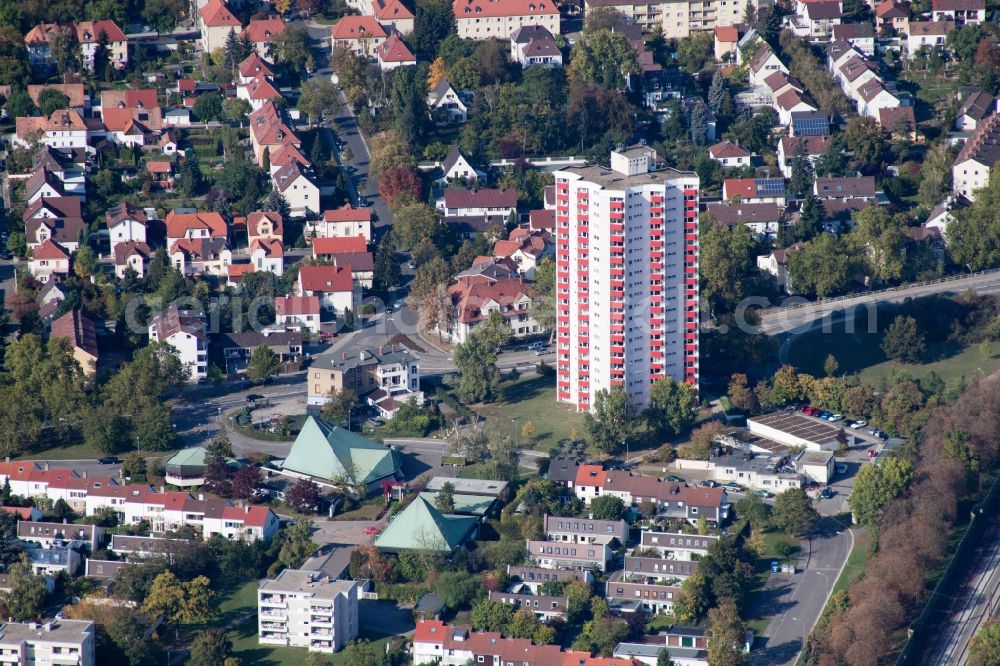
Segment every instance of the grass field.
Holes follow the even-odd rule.
[[[478,405],[472,408],[486,419],[487,430],[496,429],[517,434],[519,446],[526,448],[548,451],[563,439],[568,439],[575,428],[578,437],[583,437],[585,433],[583,416],[570,405],[556,402],[555,376],[531,376],[521,378],[513,382],[505,382],[502,386],[506,400],[497,403]],[[521,436],[522,426],[530,420],[536,427],[533,442],[526,442]]]
[[[869,533],[864,530],[854,530],[854,545],[842,572],[833,587],[832,593],[847,589],[860,578],[866,568],[871,555],[870,550],[871,545]]]
[[[99,458],[107,455],[82,442],[72,442],[62,445],[22,454],[13,458],[19,460],[83,460]],[[166,451],[144,452],[144,458],[167,458],[176,450]],[[126,452],[122,452],[115,455],[121,458]]]
[[[828,333],[812,331],[796,339],[788,349],[788,363],[803,371],[818,377],[824,375],[823,365],[827,354],[833,354],[839,365],[838,373],[859,374],[863,381],[875,383],[894,373],[904,372],[918,378],[935,371],[949,387],[956,385],[963,377],[970,380],[981,371],[987,375],[1000,369],[1000,356],[995,352],[986,357],[977,346],[964,346],[954,343],[943,343],[929,346],[925,357],[929,361],[918,364],[909,364],[887,359],[881,349],[882,333],[832,331]]]

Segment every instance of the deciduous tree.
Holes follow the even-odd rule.
[[[261,344],[253,350],[250,360],[247,367],[247,375],[250,380],[254,382],[262,382],[277,376],[281,369],[281,358],[265,344]]]
[[[595,519],[606,520],[619,520],[623,519],[626,513],[626,508],[622,499],[618,497],[609,495],[604,495],[593,498],[590,508]]]
[[[809,532],[809,531],[819,518],[819,514],[813,506],[812,501],[801,488],[790,488],[776,497],[770,521],[779,529],[795,536],[800,536]]]
[[[855,518],[861,524],[869,527],[874,525],[882,510],[892,501],[904,493],[912,483],[914,474],[912,466],[904,459],[897,457],[887,457],[877,465],[863,465],[855,478],[855,483],[848,501]]]
[[[620,385],[608,389],[601,389],[594,394],[593,410],[584,414],[585,426],[588,431],[592,446],[599,451],[613,454],[620,450],[631,431],[631,420],[634,416],[626,391]]]
[[[656,380],[650,388],[649,403],[643,414],[648,425],[663,436],[675,436],[688,432],[695,420],[694,409],[698,406],[697,396],[692,386],[684,382],[679,382],[667,377]]]
[[[924,333],[921,331],[915,318],[911,316],[898,315],[885,332],[881,348],[888,358],[910,363],[918,363],[926,350],[926,341]]]
[[[460,377],[455,391],[460,400],[467,403],[490,402],[499,397],[500,372],[496,365],[496,348],[486,339],[474,330],[467,338],[465,342],[458,345],[454,352],[454,361]]]

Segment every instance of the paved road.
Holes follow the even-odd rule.
[[[799,563],[799,574],[772,574],[755,601],[753,617],[773,617],[765,633],[766,645],[751,655],[751,664],[758,666],[782,666],[795,663],[804,643],[804,639],[819,618],[833,585],[843,568],[853,546],[853,533],[831,516],[820,520],[811,538],[803,540]]]
[[[969,289],[982,294],[1000,292],[1000,272],[978,274],[944,282],[902,288],[894,290],[862,295],[832,302],[828,301],[807,305],[793,309],[771,309],[761,316],[761,330],[768,335],[776,335],[789,332],[798,332],[807,328],[815,321],[826,317],[854,319],[854,306],[872,304],[898,302],[906,299],[945,293],[960,293]]]
[[[919,660],[914,662],[926,666],[936,666],[940,664],[954,664],[958,666],[966,662],[969,643],[984,621],[997,614],[1000,603],[1000,521],[993,520],[967,567],[967,578],[961,585],[954,588],[952,604],[946,606],[945,611],[948,615],[941,625],[928,627],[926,631],[934,633]]]

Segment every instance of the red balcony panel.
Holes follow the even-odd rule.
[[[612,344],[617,344],[619,345],[624,344],[624,335],[611,335],[610,340]]]
[[[685,341],[696,341],[697,339],[697,334],[695,333],[685,333],[684,337]]]
[[[617,353],[620,354],[624,354],[624,345],[616,345],[612,344],[610,347],[610,352],[613,354]]]
[[[697,231],[698,229],[698,225],[695,221],[694,223],[690,222],[685,222],[684,227],[685,231]]]
[[[685,345],[684,349],[688,352],[696,352],[697,350],[697,345]]]
[[[653,203],[662,203],[664,199],[662,195],[651,195],[650,200]]]
[[[625,226],[623,223],[613,222],[610,225],[610,230],[612,233],[617,232],[624,232]]]
[[[650,313],[653,315],[659,315],[663,314],[663,308],[661,307],[650,307]]]
[[[659,249],[664,247],[664,242],[661,240],[651,240],[650,243],[650,247],[654,249]]]
[[[663,358],[663,352],[658,350],[651,350],[650,354],[652,358]]]
[[[619,300],[624,299],[624,291],[612,290],[610,293],[610,298]]]
[[[698,270],[699,269],[695,266],[685,267],[685,273],[690,274],[697,274]]]
[[[663,211],[663,207],[661,206],[652,206],[651,205],[650,210],[651,215],[662,215]]]
[[[685,322],[684,326],[685,330],[694,331],[692,330],[697,330],[697,323],[695,322]]]
[[[569,327],[567,326],[559,326],[557,330],[558,333],[562,335],[568,335],[569,333]]]

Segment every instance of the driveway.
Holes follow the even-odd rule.
[[[794,664],[804,645],[804,639],[818,620],[832,589],[845,564],[853,546],[853,533],[831,516],[820,521],[809,538],[802,540],[796,574],[772,574],[754,600],[752,617],[772,617],[771,621],[764,633],[765,646],[751,654],[751,664],[758,666],[781,666]]]

